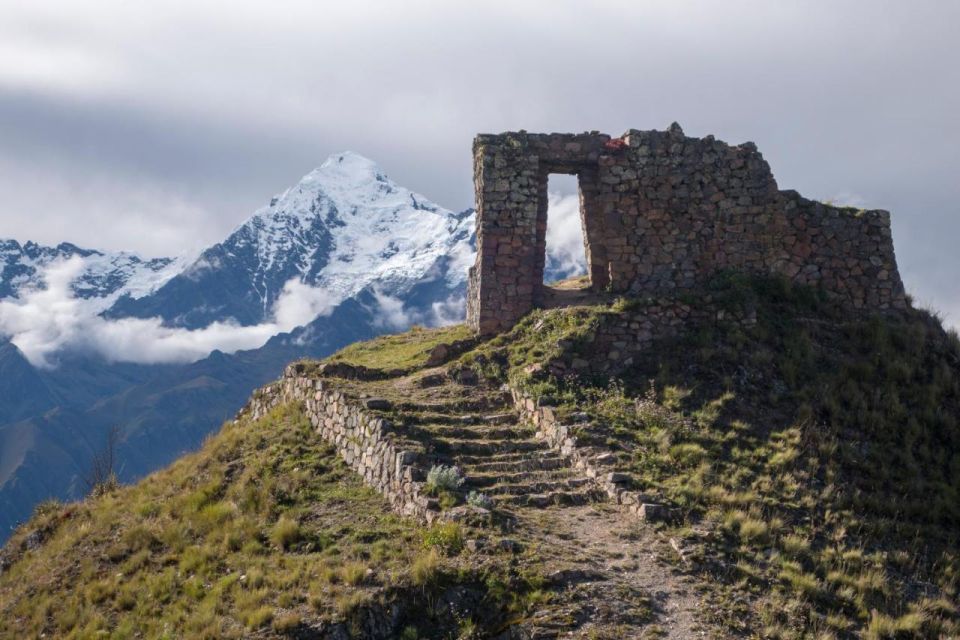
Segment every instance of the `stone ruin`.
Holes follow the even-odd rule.
[[[468,324],[481,335],[506,330],[533,308],[562,304],[562,293],[543,283],[547,218],[547,183],[549,174],[576,174],[579,182],[580,211],[588,270],[585,287],[589,292],[666,297],[698,288],[719,271],[730,270],[782,275],[797,283],[817,286],[856,309],[877,310],[906,307],[906,298],[895,260],[888,211],[834,206],[805,199],[795,191],[779,190],[769,166],[751,141],[733,147],[712,137],[688,138],[675,122],[667,131],[629,131],[618,139],[596,132],[577,134],[532,134],[525,131],[477,135],[473,144],[477,221],[477,259],[469,274]]]

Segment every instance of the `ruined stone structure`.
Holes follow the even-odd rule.
[[[473,148],[477,213],[477,260],[469,274],[468,323],[483,335],[507,329],[531,309],[551,303],[552,290],[543,284],[547,214],[547,181],[549,174],[577,174],[590,290],[642,296],[664,296],[695,289],[721,269],[781,274],[795,282],[819,287],[857,309],[879,310],[906,306],[906,301],[893,250],[889,212],[838,207],[804,199],[794,191],[779,191],[770,169],[752,142],[732,146],[712,138],[687,138],[676,123],[666,131],[629,131],[618,139],[595,132],[580,134],[531,134],[522,131],[476,137]]]

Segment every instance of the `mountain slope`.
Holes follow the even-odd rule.
[[[103,252],[81,248],[66,242],[53,247],[43,246],[29,241],[22,245],[14,240],[0,240],[0,299],[19,296],[25,290],[39,286],[38,278],[44,270],[56,262],[73,258],[81,261],[82,266],[72,285],[72,290],[77,297],[85,299],[105,299],[110,302],[117,296],[124,295],[136,298],[147,294],[180,271],[183,265],[181,260],[166,258],[143,259],[135,254],[126,252]]]
[[[699,579],[704,596],[703,622],[720,626],[727,635],[778,638],[954,638],[960,630],[960,340],[926,312],[911,309],[884,315],[858,315],[828,302],[817,292],[782,280],[725,275],[684,303],[709,313],[673,337],[660,339],[629,363],[593,338],[625,318],[641,318],[653,301],[618,301],[607,307],[531,314],[495,348],[473,358],[476,364],[547,402],[561,423],[571,424],[579,448],[601,447],[612,454],[607,469],[617,474],[621,486],[671,509],[679,524],[667,529],[673,550],[667,554]],[[603,375],[577,374],[573,365],[586,359],[612,369]]]
[[[190,264],[182,259],[144,260],[132,254],[97,252],[65,243],[52,248],[6,241],[0,244],[0,329],[30,342],[27,357],[11,342],[0,343],[0,348],[0,428],[0,541],[44,498],[76,499],[84,491],[83,475],[109,427],[121,427],[120,460],[123,480],[134,480],[194,448],[258,386],[279,375],[284,364],[299,356],[324,356],[350,342],[418,323],[436,324],[461,318],[466,266],[472,258],[472,217],[469,211],[456,215],[395,184],[371,161],[350,152],[335,154]],[[170,343],[204,341],[203,334],[188,333],[218,323],[217,335],[228,337],[238,324],[264,326],[262,347],[226,354],[215,351],[193,363],[153,364],[148,354],[159,347],[136,339],[107,357],[83,341],[94,329],[107,333],[129,318],[160,318],[173,334]],[[51,295],[44,282],[53,272],[64,290]],[[51,349],[35,348],[46,340],[54,342]],[[285,306],[276,304],[288,286]]]
[[[402,296],[412,285],[438,269],[442,271],[448,288],[457,289],[463,285],[472,253],[469,241],[474,228],[470,213],[455,214],[394,183],[371,161],[349,151],[332,156],[291,188],[271,200],[223,241],[205,250],[195,262],[148,297],[123,297],[109,312],[110,317],[161,317],[170,324],[194,329],[229,317],[246,326],[268,321],[287,283],[293,279],[315,288],[322,297],[322,307],[329,309],[372,285],[393,296]]]
[[[84,359],[67,361],[63,367],[50,372],[41,372],[59,394],[71,392],[71,401],[50,400],[43,413],[0,427],[0,531],[8,532],[29,516],[34,505],[47,498],[76,499],[89,490],[84,481],[94,455],[103,447],[104,437],[111,427],[120,426],[117,454],[119,480],[131,482],[197,448],[208,434],[241,406],[251,390],[277,377],[288,362],[299,357],[321,357],[353,341],[369,338],[385,330],[377,325],[378,309],[376,298],[367,291],[340,305],[330,314],[293,333],[276,336],[259,349],[228,354],[216,352],[199,361],[182,365],[152,366],[116,365]],[[99,390],[83,395],[84,372],[89,374],[90,381],[104,384]]]
[[[45,502],[31,542],[16,538],[0,557],[0,638],[31,635],[42,630],[55,637],[118,636],[216,638],[267,637],[394,637],[402,628],[405,638],[448,637],[501,626],[509,611],[522,612],[529,604],[522,596],[534,590],[525,578],[510,575],[511,552],[491,548],[483,567],[473,567],[458,554],[469,529],[456,525],[429,529],[401,519],[313,433],[311,425],[295,407],[285,407],[260,420],[231,423],[200,450],[135,485],[68,507]],[[39,574],[34,563],[40,550],[53,562]],[[431,604],[444,603],[430,615]]]
[[[38,372],[28,361],[16,346],[7,340],[1,340],[0,345],[0,425],[42,412],[56,403],[56,398]]]
[[[134,487],[118,489],[76,505],[46,505],[10,540],[0,562],[0,632],[92,633],[107,627],[146,632],[160,619],[181,634],[329,637],[353,624],[360,637],[507,637],[691,637],[693,633],[768,638],[938,638],[960,634],[960,511],[960,425],[960,342],[929,315],[912,309],[881,315],[856,315],[785,281],[725,276],[685,304],[707,312],[671,337],[658,338],[631,362],[611,357],[602,331],[643,313],[651,301],[618,299],[591,306],[533,312],[510,332],[478,344],[442,367],[427,366],[441,334],[422,330],[351,346],[333,357],[330,371],[305,362],[296,368],[353,398],[385,398],[390,428],[424,462],[458,460],[465,484],[437,490],[439,508],[453,518],[469,489],[488,495],[493,517],[424,529],[409,520],[389,531],[352,489],[356,476],[339,476],[348,489],[335,490],[330,474],[342,463],[318,451],[314,433],[295,405],[282,405],[263,422],[231,422],[204,450]],[[503,383],[570,427],[573,446],[592,463],[603,459],[605,474],[665,510],[665,520],[651,525],[613,504],[586,504],[584,473],[508,412]],[[553,505],[539,494],[543,486],[558,487],[566,502]]]

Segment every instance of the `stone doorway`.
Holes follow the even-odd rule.
[[[589,302],[607,283],[607,269],[599,250],[590,251],[592,247],[602,249],[598,243],[590,243],[590,237],[597,237],[595,204],[597,195],[596,166],[582,163],[559,163],[541,162],[539,176],[537,230],[537,273],[539,285],[533,300],[535,306],[544,307],[564,306]],[[552,223],[578,224],[578,232],[576,236],[577,247],[567,246],[569,258],[579,260],[582,267],[581,277],[558,283],[551,276],[548,240],[553,230],[550,217],[551,186],[559,182],[561,192],[568,192],[567,207],[576,206],[575,211],[566,211],[567,220],[554,219]]]
[[[545,261],[543,277],[543,286],[553,287],[566,280],[575,280],[575,283],[562,283],[568,286],[576,286],[583,288],[589,285],[589,274],[587,270],[585,239],[579,184],[579,177],[575,174],[549,174],[545,199],[547,203],[545,238]]]

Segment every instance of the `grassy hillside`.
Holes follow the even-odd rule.
[[[540,362],[606,357],[592,347],[596,328],[617,315],[642,308],[644,301],[618,300],[606,305],[534,312],[509,333],[481,343],[438,369],[426,368],[437,344],[465,344],[466,329],[422,330],[353,345],[330,360],[395,372],[370,387],[407,396],[437,372],[447,372],[446,385],[470,367],[488,394],[507,382],[543,399],[578,426],[578,442],[614,452],[616,469],[630,475],[633,488],[675,509],[676,521],[606,534],[630,517],[609,507],[593,518],[586,507],[566,512],[514,513],[524,552],[467,553],[463,540],[491,535],[459,523],[427,528],[397,517],[314,434],[296,407],[285,407],[256,423],[230,423],[201,450],[140,483],[71,505],[47,504],[11,538],[0,564],[0,636],[97,637],[321,637],[337,627],[360,638],[396,615],[405,638],[486,637],[523,620],[571,617],[567,589],[550,588],[544,572],[587,541],[602,540],[600,567],[620,563],[616,589],[631,587],[640,557],[623,553],[632,545],[657,552],[678,576],[695,581],[701,627],[719,637],[848,638],[958,637],[960,625],[960,344],[933,316],[914,310],[883,316],[857,316],[835,307],[810,289],[796,289],[779,280],[726,277],[685,302],[724,312],[655,346],[615,376],[554,378]],[[654,619],[645,599],[638,599],[639,625]],[[612,593],[582,588],[580,598],[609,599]],[[429,438],[430,429],[411,421],[411,432]],[[438,428],[465,430],[455,422]]]
[[[617,377],[557,379],[528,371],[530,362],[591,356],[591,331],[609,315],[639,303],[621,300],[611,306],[536,313],[471,356],[487,373],[559,402],[561,415],[584,411],[590,416],[577,433],[581,444],[596,444],[617,451],[619,469],[631,474],[634,487],[679,509],[683,525],[663,532],[679,542],[675,561],[701,577],[712,618],[729,630],[768,637],[958,637],[960,628],[960,342],[927,313],[915,310],[888,316],[857,317],[830,304],[811,289],[796,289],[779,280],[725,277],[688,303],[696,306],[709,298],[726,319],[690,326],[678,338],[662,341]],[[730,318],[757,318],[747,324]]]
[[[406,638],[454,636],[475,626],[471,616],[482,616],[488,628],[499,623],[505,614],[524,611],[526,582],[514,579],[495,553],[469,566],[457,558],[470,529],[453,523],[426,528],[392,514],[380,496],[363,485],[326,444],[319,442],[296,407],[282,407],[258,422],[229,423],[199,451],[134,486],[112,490],[76,504],[45,503],[4,549],[6,568],[0,576],[0,637],[163,638],[295,637],[334,630],[336,624],[361,637],[399,614]],[[444,594],[463,607],[457,615],[423,613]]]

